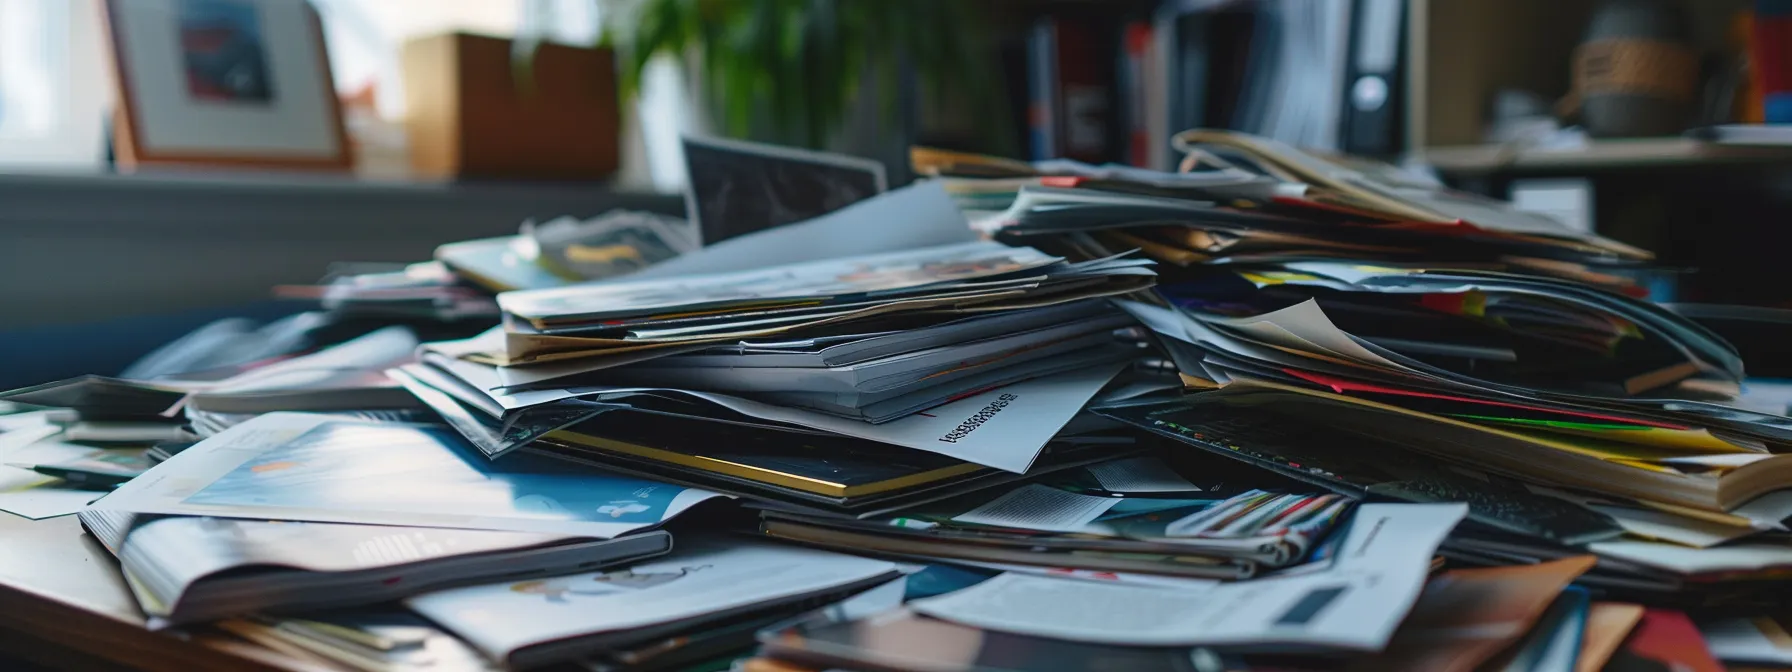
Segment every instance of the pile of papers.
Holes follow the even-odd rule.
[[[1141,359],[1141,343],[1117,333],[1137,323],[1101,298],[1136,291],[1153,282],[1152,262],[1123,255],[1074,263],[1026,248],[976,240],[937,189],[923,186],[893,192],[816,221],[732,239],[681,261],[693,273],[500,294],[505,324],[473,339],[425,344],[419,361],[392,374],[492,458],[520,448],[699,486],[744,488],[755,499],[840,513],[956,494],[967,481],[989,483],[1096,459],[1089,448],[1127,442],[1070,426],[1087,402]],[[960,242],[841,257],[824,256],[738,271],[742,259],[780,241],[819,237],[882,213],[911,212],[918,203],[923,213],[944,211],[947,223],[921,225],[913,244],[959,237]]]
[[[1105,415],[1155,433],[1347,493],[1418,501],[1467,500],[1475,527],[1452,538],[1444,552],[1461,561],[1497,564],[1591,552],[1602,558],[1585,583],[1698,602],[1727,601],[1783,567],[1786,559],[1771,560],[1788,510],[1777,492],[1792,482],[1785,419],[1722,405],[1738,391],[1744,370],[1734,348],[1704,328],[1643,300],[1625,270],[1648,255],[1611,240],[1577,233],[1479,198],[1448,192],[1371,163],[1322,159],[1276,143],[1224,132],[1192,131],[1190,162],[1220,172],[1243,171],[1268,184],[1185,186],[1179,193],[1125,178],[1058,180],[1048,187],[1024,186],[1001,218],[1000,237],[1078,256],[1134,247],[1162,263],[1156,291],[1121,305],[1155,332],[1193,395],[1099,408]]]
[[[1649,253],[1357,159],[1322,158],[1248,135],[1190,130],[1182,173],[1057,161],[1027,163],[918,148],[913,158],[924,180],[798,221],[701,245],[683,222],[632,212],[527,225],[517,237],[444,243],[432,262],[338,269],[325,284],[280,291],[321,301],[325,310],[270,327],[213,324],[119,376],[77,378],[0,394],[0,508],[33,517],[73,514],[112,554],[153,628],[240,639],[317,669],[406,670],[916,669],[1476,670],[1717,669],[1718,661],[1792,665],[1776,607],[1792,593],[1792,420],[1725,405],[1744,381],[1743,362],[1719,336],[1649,302],[1630,277]]]

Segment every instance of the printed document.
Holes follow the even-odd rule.
[[[1138,493],[1185,492],[1201,490],[1158,458],[1147,456],[1105,462],[1090,466],[1088,470],[1102,488],[1111,492],[1132,494]]]
[[[1253,645],[1264,644],[1374,651],[1383,647],[1422,590],[1435,549],[1466,514],[1466,504],[1367,504],[1360,506],[1331,569],[1290,577],[1221,584],[1201,592],[1167,591],[1151,587],[1038,577],[1007,573],[962,591],[910,603],[912,608],[927,615],[992,630],[1086,642],[1144,646]]]
[[[502,660],[524,647],[578,637],[678,622],[835,589],[884,576],[897,577],[896,566],[888,562],[790,546],[748,542],[703,540],[692,543],[682,542],[672,555],[623,569],[449,590],[411,598],[406,605],[459,635],[488,655]]]
[[[983,505],[952,518],[953,522],[1043,531],[1075,532],[1081,530],[1121,501],[1117,498],[1078,494],[1039,484],[1030,484],[1009,492]]]

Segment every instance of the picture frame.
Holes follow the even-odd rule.
[[[127,168],[150,165],[206,165],[344,171],[351,169],[353,157],[329,65],[320,17],[307,0],[105,0],[105,23],[112,51],[118,92],[113,134],[118,165]]]

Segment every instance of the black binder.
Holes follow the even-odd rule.
[[[1402,128],[1404,100],[1405,18],[1404,0],[1352,0],[1348,55],[1344,85],[1342,124],[1339,136],[1342,150],[1347,153],[1374,156],[1392,156],[1405,149]]]

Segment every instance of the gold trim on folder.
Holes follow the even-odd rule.
[[[983,467],[973,463],[965,463],[871,483],[850,486],[843,484],[720,459],[668,451],[565,430],[546,433],[545,438],[581,447],[612,451],[655,461],[683,466],[831,497],[858,497],[898,490],[975,472]]]

